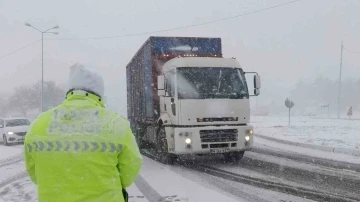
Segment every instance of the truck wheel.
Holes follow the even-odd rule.
[[[151,148],[150,144],[149,142],[144,140],[143,137],[145,136],[145,132],[143,132],[147,129],[145,129],[141,127],[141,128],[136,129],[134,133],[139,149],[147,149]]]
[[[241,159],[244,155],[244,151],[239,151],[241,152],[232,152],[223,154],[225,158],[226,161],[229,162],[237,162],[241,160]]]
[[[176,155],[168,153],[168,147],[166,137],[165,127],[160,126],[157,133],[157,142],[156,147],[157,157],[160,162],[167,164],[174,164],[177,159]]]
[[[145,149],[146,148],[146,144],[145,143],[141,138],[142,137],[137,136],[136,139],[139,149]]]
[[[3,136],[3,142],[5,146],[9,146],[9,144],[7,140],[5,133]]]
[[[135,135],[138,146],[140,149],[143,149],[144,145],[144,141],[142,139],[142,130],[138,128],[134,129],[134,135]]]

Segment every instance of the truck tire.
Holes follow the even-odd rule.
[[[165,164],[174,164],[177,159],[177,156],[173,154],[168,153],[168,147],[167,143],[166,136],[165,128],[162,126],[160,126],[157,131],[157,142],[156,147],[157,157],[159,161]]]
[[[223,154],[225,158],[225,161],[230,162],[237,162],[241,160],[241,159],[244,155],[244,152],[246,151],[242,151],[238,152],[232,152]]]
[[[136,135],[135,134],[136,139],[139,149],[146,149],[151,148],[150,145],[150,143],[144,140],[143,137],[145,136],[145,132],[146,130],[141,127],[142,128],[137,129],[135,133]]]
[[[144,140],[140,139],[142,138],[138,136],[136,138],[139,149],[146,149],[147,145]]]

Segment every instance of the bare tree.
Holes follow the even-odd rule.
[[[333,80],[323,77],[319,77],[311,82],[305,82],[300,80],[292,91],[291,94],[291,98],[297,101],[297,110],[303,111],[307,107],[313,106],[319,107],[323,105],[328,105],[333,107],[337,106],[338,84],[339,80]],[[357,93],[360,89],[360,80],[349,78],[345,78],[342,83],[341,100],[341,109],[345,113],[349,106],[356,106],[360,105],[360,95]]]
[[[59,86],[53,81],[46,81],[48,82],[44,82],[44,94],[43,98],[44,110],[47,110],[52,108],[58,105],[64,100],[65,96],[65,89]],[[40,105],[41,87],[41,82],[36,82],[32,87],[32,93],[34,97],[34,99],[31,105],[35,108],[39,108],[40,110]]]
[[[21,86],[15,89],[13,94],[8,100],[6,105],[9,110],[14,111],[20,112],[25,117],[30,110],[39,109],[40,111],[41,82],[37,82],[31,86]],[[47,110],[56,106],[64,100],[65,96],[65,90],[62,88],[56,85],[56,83],[52,81],[48,81],[44,83],[44,109]]]
[[[33,109],[33,105],[31,88],[30,88],[26,86],[20,86],[22,87],[18,87],[14,90],[14,94],[8,99],[8,103],[7,105],[9,110],[17,111],[21,113],[24,116],[26,116],[28,111],[32,109]]]
[[[6,97],[1,97],[0,100],[0,117],[6,117],[10,111],[9,107],[8,106],[9,101],[7,100],[10,98]]]

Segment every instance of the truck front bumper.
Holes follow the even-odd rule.
[[[249,125],[245,125],[243,126],[218,126],[200,127],[178,128],[174,128],[174,133],[172,139],[172,141],[168,142],[169,148],[169,153],[180,154],[199,154],[222,153],[235,152],[249,150],[253,147],[253,126]]]

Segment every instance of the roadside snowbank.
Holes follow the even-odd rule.
[[[195,182],[186,178],[171,170],[170,166],[164,165],[154,161],[144,156],[144,166],[141,172],[141,176],[158,194],[158,195],[162,196],[162,200],[156,200],[159,201],[176,201],[180,202],[201,201],[213,202],[222,201],[230,202],[241,201],[241,200],[230,197],[215,190],[206,187],[198,182]],[[139,185],[138,183],[139,179],[135,185]],[[138,186],[140,190],[142,188]]]
[[[325,151],[308,148],[300,147],[292,145],[284,144],[264,139],[260,137],[256,136],[255,137],[254,141],[255,145],[254,144],[255,148],[260,148],[277,151],[289,153],[294,153],[311,157],[314,157],[326,159],[355,164],[360,164],[360,157],[358,156],[350,156],[345,154],[337,153],[332,153]]]
[[[288,126],[288,117],[254,116],[251,119],[251,124],[253,124],[255,129],[255,133],[261,135],[294,142],[323,146],[331,148],[344,148],[342,149],[336,149],[342,153],[349,153],[350,149],[352,151],[355,149],[360,150],[360,120],[332,119],[323,119],[307,117],[291,117],[291,126]]]

